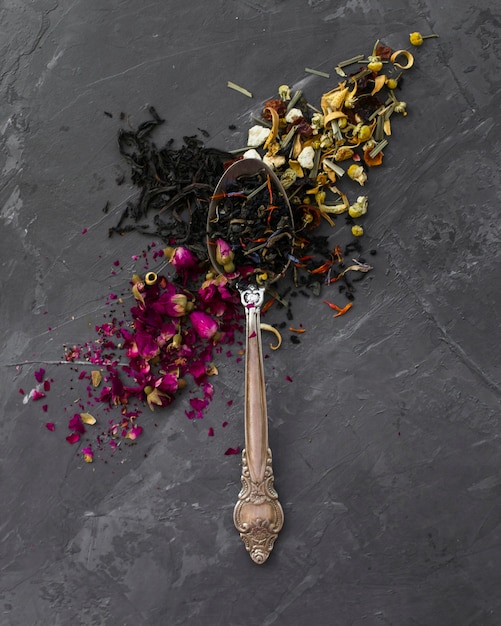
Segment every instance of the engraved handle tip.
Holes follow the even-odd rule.
[[[251,478],[245,449],[242,454],[242,488],[239,494],[237,503],[234,510],[234,523],[251,558],[257,564],[263,564],[268,558],[273,548],[276,539],[283,526],[284,517],[282,508],[278,499],[278,495],[273,485],[274,481],[271,451],[268,447],[264,476],[263,480],[256,482]]]

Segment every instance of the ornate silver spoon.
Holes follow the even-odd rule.
[[[234,523],[253,561],[260,564],[265,562],[283,525],[283,513],[274,484],[271,452],[268,441],[268,424],[260,320],[266,287],[285,273],[293,245],[293,217],[286,192],[273,171],[258,159],[242,159],[229,167],[218,183],[209,208],[207,229],[209,258],[215,270],[226,276],[239,290],[246,320],[245,383],[245,448],[242,453],[242,485],[234,511]],[[224,212],[227,224],[234,220],[242,232],[251,225],[256,225],[257,218],[267,221],[264,226],[265,240],[242,249],[242,237],[233,237],[238,254],[233,258],[233,250],[222,255],[219,228]],[[237,265],[233,267],[238,255],[243,259],[253,258],[254,266],[246,266],[244,271]],[[266,201],[260,205],[258,192],[264,189]],[[281,213],[275,216],[275,224],[269,217],[279,206]],[[281,239],[281,249],[275,253]]]

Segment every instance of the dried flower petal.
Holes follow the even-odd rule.
[[[45,397],[45,393],[36,389],[32,389],[29,395],[29,398],[34,401],[40,400],[41,399]]]
[[[52,422],[47,422],[45,425],[48,430],[52,432],[56,431],[55,430],[55,424]]]
[[[101,371],[97,370],[93,370],[91,373],[91,380],[93,387],[97,388],[100,384],[102,381],[102,375]]]
[[[40,369],[34,372],[34,374],[35,378],[38,383],[42,383],[44,378],[45,373],[45,369],[44,368],[40,368]]]
[[[392,54],[390,59],[394,66],[398,67],[404,70],[410,69],[414,62],[414,58],[412,54],[407,50],[397,50]],[[406,65],[401,64],[396,60],[401,56],[405,57],[407,61]]]
[[[260,326],[261,329],[267,331],[271,332],[276,336],[277,340],[277,344],[270,344],[270,348],[273,350],[277,350],[281,346],[282,342],[282,338],[280,332],[273,326],[265,323],[261,323]]]
[[[92,414],[87,413],[83,412],[85,413],[80,413],[80,417],[83,423],[89,425],[93,425],[97,422],[96,418],[91,415]]]
[[[133,426],[130,431],[129,430],[125,436],[125,437],[130,440],[135,440],[140,436],[144,429],[140,426]]]
[[[91,446],[84,448],[82,448],[82,452],[84,460],[87,463],[93,463],[94,453]]]

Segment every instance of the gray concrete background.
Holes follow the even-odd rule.
[[[495,1],[359,0],[164,2],[73,0],[67,3],[11,0],[0,7],[1,283],[0,312],[2,449],[0,455],[0,624],[7,626],[176,625],[493,626],[501,624],[500,576],[499,359],[499,79],[501,16]],[[403,87],[410,114],[394,133],[382,168],[369,179],[370,215],[364,246],[379,250],[370,279],[359,283],[355,305],[348,315],[335,320],[315,299],[296,299],[296,319],[308,328],[297,347],[288,341],[265,361],[275,478],[286,521],[269,561],[261,567],[251,563],[232,524],[232,511],[239,488],[240,458],[223,452],[243,442],[243,374],[231,360],[220,360],[215,399],[204,419],[192,422],[184,416],[188,394],[166,411],[143,416],[144,435],[118,455],[86,465],[65,440],[68,412],[83,390],[69,364],[60,364],[65,346],[92,340],[94,324],[101,323],[109,292],[124,293],[135,264],[130,259],[146,246],[140,236],[107,239],[107,232],[137,190],[115,182],[126,170],[115,145],[121,111],[137,126],[152,103],[167,120],[157,141],[208,129],[213,147],[239,148],[245,140],[250,115],[284,83],[303,88],[311,102],[334,83],[303,73],[306,66],[330,72],[339,60],[366,51],[377,37],[393,47],[405,47],[411,30],[441,34],[416,51],[416,66]],[[46,415],[38,402],[24,403],[19,387],[28,392],[41,365],[53,381]],[[253,101],[226,88],[229,79],[253,91]],[[53,434],[44,427],[47,420],[57,423]]]

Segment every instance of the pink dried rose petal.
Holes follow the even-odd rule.
[[[45,393],[46,392],[50,391],[51,385],[50,381],[49,380],[45,380],[43,384],[44,388]]]
[[[66,437],[66,439],[70,444],[74,444],[80,441],[80,434],[76,433],[72,433]]]
[[[46,397],[44,393],[36,389],[33,389],[30,393],[30,399],[34,401],[40,400],[42,398]]]
[[[225,452],[224,454],[227,455],[235,455],[239,453],[240,451],[240,447],[238,446],[235,448],[228,448]]]
[[[130,431],[127,432],[126,437],[127,439],[134,440],[141,435],[142,431],[143,433],[143,428],[140,426],[133,426]]]
[[[190,400],[190,406],[197,411],[201,411],[205,408],[206,408],[209,403],[208,399],[193,398],[191,399]]]
[[[83,457],[85,462],[88,463],[93,463],[94,453],[91,446],[82,449],[82,451]]]
[[[55,424],[51,422],[47,422],[45,425],[48,430],[52,432],[56,431],[55,430]]]
[[[69,430],[71,430],[81,434],[85,433],[85,427],[82,421],[81,416],[79,413],[75,413],[70,419],[68,425]]]
[[[209,437],[213,437],[214,435],[214,430],[211,426],[208,430],[208,435]]]
[[[43,412],[47,412],[48,410],[48,405],[46,404],[45,403],[42,407]]]
[[[45,369],[44,368],[40,368],[40,369],[34,372],[35,379],[36,379],[38,383],[42,383],[44,378],[45,373]]]

